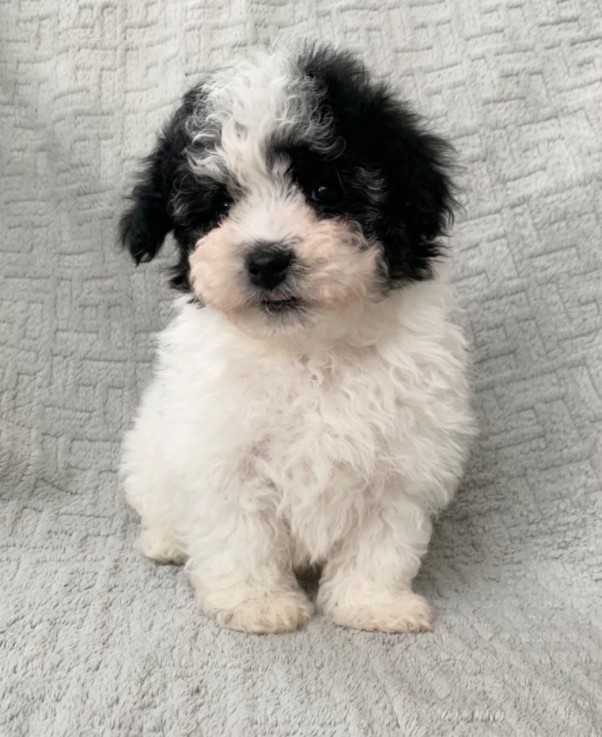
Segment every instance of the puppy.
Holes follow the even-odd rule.
[[[143,520],[137,549],[156,562],[185,564],[200,605],[223,626],[252,633],[291,631],[308,622],[314,607],[298,583],[294,572],[316,564],[323,567],[316,606],[336,623],[353,628],[389,632],[418,632],[432,629],[431,606],[410,588],[431,537],[431,516],[450,502],[461,478],[473,429],[464,338],[449,316],[453,301],[446,280],[440,239],[455,206],[449,174],[449,146],[423,129],[418,117],[349,55],[321,46],[286,53],[260,53],[206,77],[186,94],[150,155],[121,222],[121,239],[137,263],[153,260],[167,235],[173,232],[179,256],[170,283],[183,294],[175,301],[176,317],[160,337],[156,371],[125,441],[122,471],[127,499]]]

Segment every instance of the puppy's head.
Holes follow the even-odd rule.
[[[121,219],[121,239],[138,263],[153,259],[171,230],[180,249],[171,284],[179,289],[191,291],[199,302],[220,311],[244,330],[267,337],[310,328],[354,303],[379,299],[392,288],[431,276],[431,265],[441,249],[438,240],[451,216],[453,201],[447,169],[449,148],[442,140],[422,130],[417,116],[393,97],[385,85],[371,81],[364,67],[346,54],[327,48],[311,48],[294,55],[262,54],[210,76],[186,94],[181,105],[161,135],[132,194],[133,204]]]

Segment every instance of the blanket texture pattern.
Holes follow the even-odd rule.
[[[602,433],[602,241],[602,10],[597,0],[331,0],[1,0],[0,5],[0,478],[0,736],[11,737],[200,735],[214,737],[383,737],[495,736],[590,737],[602,735]],[[441,518],[416,586],[438,609],[438,628],[427,636],[391,636],[347,631],[318,616],[294,635],[255,637],[221,630],[197,609],[184,572],[174,567],[157,567],[131,550],[138,520],[126,506],[117,477],[121,438],[150,374],[155,332],[167,324],[171,298],[164,275],[171,249],[157,262],[136,270],[115,244],[116,219],[134,170],[181,93],[209,66],[219,65],[243,48],[294,37],[326,40],[351,48],[396,85],[458,149],[464,206],[453,233],[454,279],[474,357],[474,387],[481,431],[458,500]]]

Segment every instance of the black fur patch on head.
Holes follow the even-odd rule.
[[[323,117],[332,120],[333,133],[342,143],[332,149],[341,151],[335,158],[305,155],[291,147],[294,170],[300,171],[299,179],[314,183],[304,185],[307,190],[318,183],[325,173],[328,180],[338,179],[345,189],[345,198],[330,210],[330,214],[347,216],[359,222],[368,238],[375,239],[383,244],[388,279],[393,282],[428,278],[431,274],[431,263],[442,251],[438,238],[452,219],[455,202],[449,173],[452,148],[441,139],[424,131],[419,117],[393,95],[387,85],[372,81],[365,67],[349,54],[326,47],[310,47],[299,56],[298,63],[301,73],[314,80],[316,93]]]
[[[186,150],[190,143],[185,125],[202,95],[202,88],[198,86],[190,90],[184,97],[181,105],[163,129],[152,152],[145,160],[143,169],[129,199],[133,202],[120,219],[119,236],[121,244],[128,249],[137,264],[150,261],[157,255],[168,233],[172,232],[179,248],[178,262],[172,269],[171,285],[185,291],[190,291],[188,256],[200,234],[214,225],[216,221],[213,201],[220,196],[219,187],[211,179],[204,183],[192,174],[186,160]],[[194,199],[194,207],[191,211],[186,206],[186,197]],[[178,206],[181,198],[184,207]]]
[[[450,147],[441,139],[423,130],[419,117],[393,96],[386,84],[372,81],[363,65],[348,54],[317,45],[302,52],[295,63],[300,78],[313,80],[308,94],[315,96],[306,109],[317,110],[333,134],[328,146],[299,137],[266,141],[265,157],[287,157],[291,177],[304,192],[309,204],[323,217],[345,217],[360,225],[368,241],[378,241],[383,247],[385,281],[389,286],[430,277],[432,261],[441,253],[440,238],[455,206],[449,174]],[[175,288],[189,291],[189,255],[199,238],[217,225],[226,214],[231,199],[224,184],[191,171],[187,155],[192,145],[186,125],[193,113],[198,121],[203,103],[203,84],[190,90],[162,132],[131,195],[132,204],[120,220],[120,239],[137,263],[153,260],[168,233],[172,231],[178,247],[178,261],[173,269],[171,283]]]

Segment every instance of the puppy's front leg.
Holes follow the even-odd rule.
[[[219,504],[210,512],[211,526],[203,526],[190,542],[190,557],[186,567],[200,604],[205,611],[215,616],[219,624],[227,628],[253,633],[271,633],[295,630],[307,622],[313,611],[313,606],[299,587],[292,569],[287,532],[282,521],[275,514],[249,504],[247,509],[227,509],[225,504]]]
[[[323,612],[339,624],[356,629],[389,632],[418,632],[431,631],[433,624],[433,616],[431,608],[425,599],[412,591],[411,582],[418,571],[421,558],[426,551],[432,528],[428,514],[419,504],[404,498],[392,498],[372,510],[340,545],[325,567],[318,596],[318,603]]]

